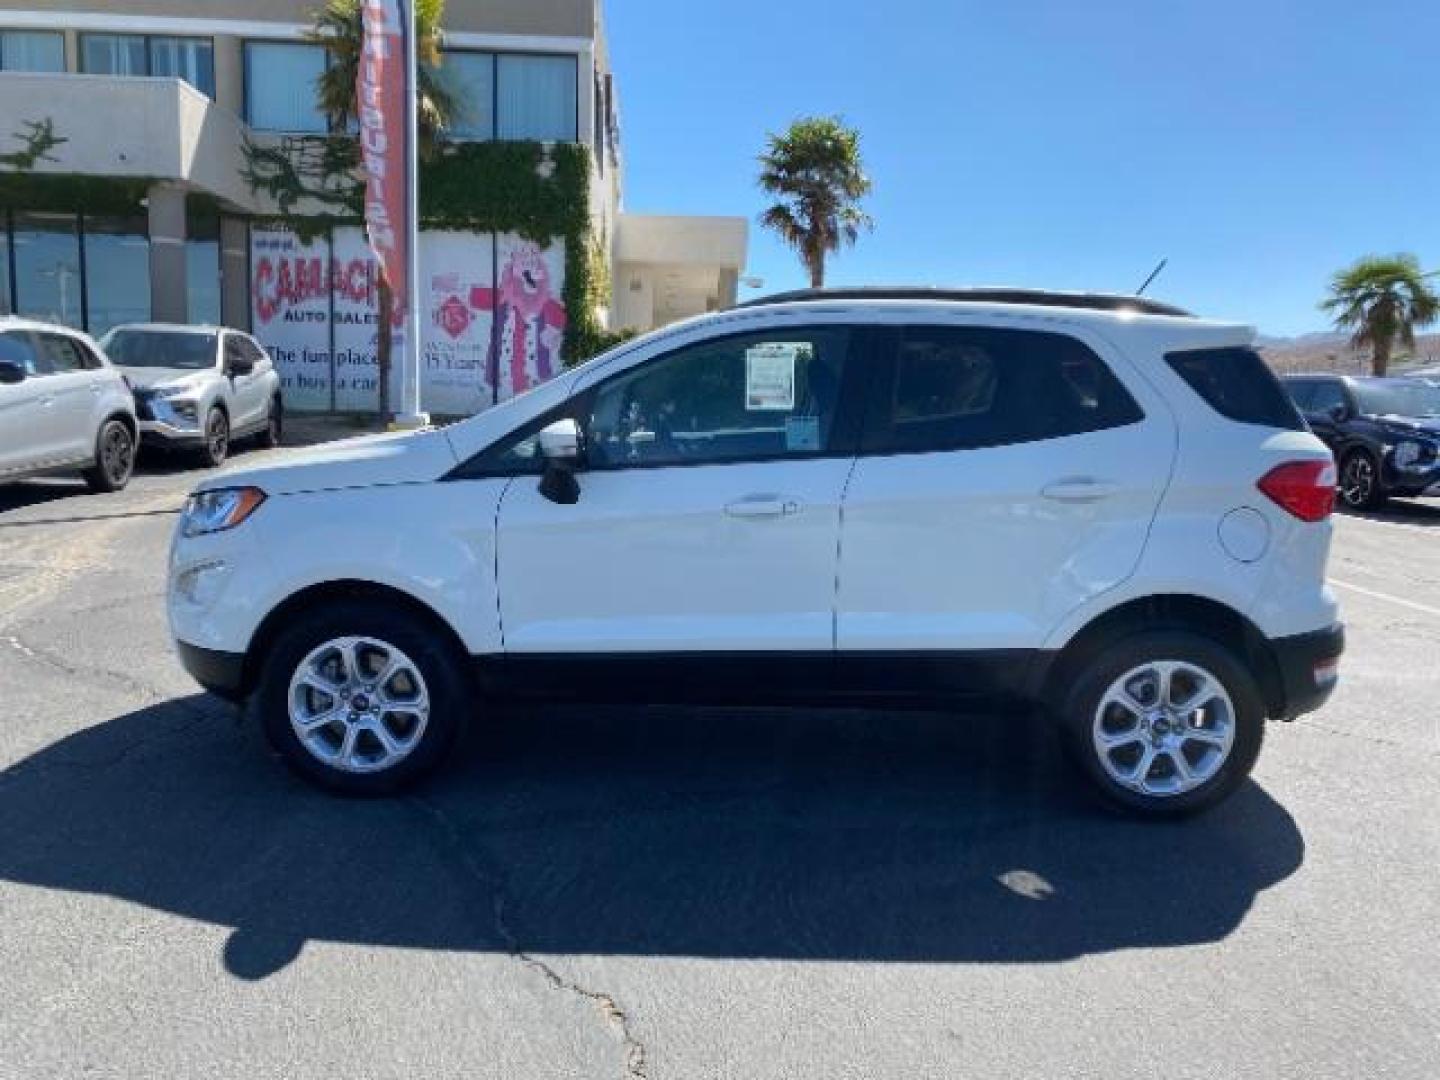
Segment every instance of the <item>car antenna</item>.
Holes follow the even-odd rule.
[[[1164,270],[1168,264],[1168,257],[1162,259],[1140,287],[1136,291],[1135,296],[1143,296],[1147,289]]]

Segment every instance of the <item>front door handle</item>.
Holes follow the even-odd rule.
[[[1086,503],[1099,501],[1115,496],[1119,491],[1119,485],[1098,479],[1086,477],[1077,477],[1056,481],[1043,488],[1041,493],[1045,498],[1055,501],[1075,503]]]
[[[745,498],[728,504],[724,508],[727,516],[748,519],[780,517],[798,513],[799,503],[771,496]]]

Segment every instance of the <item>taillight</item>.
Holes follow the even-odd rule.
[[[1336,471],[1332,461],[1299,461],[1282,464],[1268,472],[1257,484],[1259,490],[1286,511],[1305,522],[1320,522],[1329,517],[1334,509],[1336,494]]]

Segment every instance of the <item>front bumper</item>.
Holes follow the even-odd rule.
[[[1275,639],[1271,643],[1278,670],[1283,698],[1279,718],[1289,720],[1319,709],[1330,697],[1338,681],[1338,661],[1345,648],[1344,624],[1337,623],[1319,631]]]
[[[243,654],[218,651],[204,648],[177,640],[176,647],[182,666],[205,690],[228,701],[238,702],[243,694],[245,659]]]
[[[188,428],[177,426],[160,420],[140,420],[139,425],[142,443],[149,445],[171,446],[180,445],[201,444],[204,440],[204,433],[198,428]]]

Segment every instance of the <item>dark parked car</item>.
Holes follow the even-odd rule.
[[[1296,375],[1283,378],[1288,391],[1316,434],[1332,449],[1339,467],[1339,498],[1349,509],[1373,509],[1392,496],[1409,497],[1440,494],[1440,385],[1428,380],[1405,378],[1352,377],[1328,375]]]

